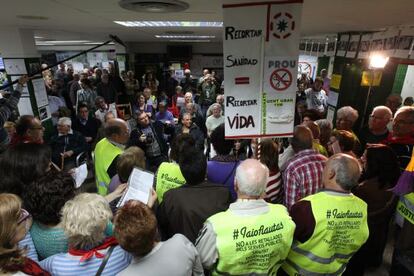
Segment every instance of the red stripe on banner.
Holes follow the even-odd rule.
[[[274,134],[256,135],[245,135],[229,136],[225,136],[225,139],[230,139],[247,138],[255,138],[268,137],[272,137],[289,136],[293,136],[293,131],[292,133],[288,133]]]
[[[251,78],[247,77],[238,77],[234,79],[235,81],[236,86],[238,84],[249,84],[249,79]]]
[[[269,5],[285,4],[298,3],[303,3],[303,0],[286,0],[282,1],[273,1],[255,2],[246,3],[232,4],[225,4],[221,6],[224,8],[228,8],[241,7],[250,6]]]

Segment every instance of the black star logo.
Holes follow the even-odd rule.
[[[288,23],[284,20],[280,20],[277,24],[277,29],[279,32],[283,32],[286,31],[287,27],[288,27]]]

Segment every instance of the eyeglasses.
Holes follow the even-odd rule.
[[[22,208],[20,214],[19,218],[17,222],[18,226],[19,225],[24,222],[29,218],[30,218],[31,215],[30,214],[28,211]]]

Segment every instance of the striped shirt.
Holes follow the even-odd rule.
[[[19,248],[26,249],[27,249],[26,256],[27,257],[37,262],[38,260],[38,255],[32,239],[30,232],[27,232],[25,238],[18,243]]]
[[[325,163],[327,159],[326,157],[318,153],[312,149],[308,149],[299,152],[291,159],[283,174],[283,185],[285,193],[284,203],[287,208],[290,209],[292,205],[304,197],[317,193],[322,187],[322,174]]]
[[[283,202],[282,184],[281,179],[282,181],[281,173],[279,172],[274,172],[270,171],[269,174],[268,182],[266,186],[265,195],[265,200],[270,203],[277,203],[282,204]]]
[[[95,275],[103,260],[103,258],[97,258],[94,256],[90,259],[81,263],[80,262],[81,256],[75,256],[68,253],[60,253],[52,256],[40,262],[40,266],[44,269],[48,271],[53,275],[60,276],[86,276]],[[101,275],[104,276],[111,276],[115,275],[126,268],[130,263],[132,259],[132,255],[125,251],[120,246],[116,246],[113,251]],[[98,251],[104,255],[109,249],[105,249]]]

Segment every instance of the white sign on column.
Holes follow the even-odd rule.
[[[224,17],[224,61],[226,120],[226,138],[241,138],[291,136],[293,132],[293,125],[295,109],[296,85],[300,21],[302,1],[298,0],[284,1],[254,2],[228,1],[223,5]]]

